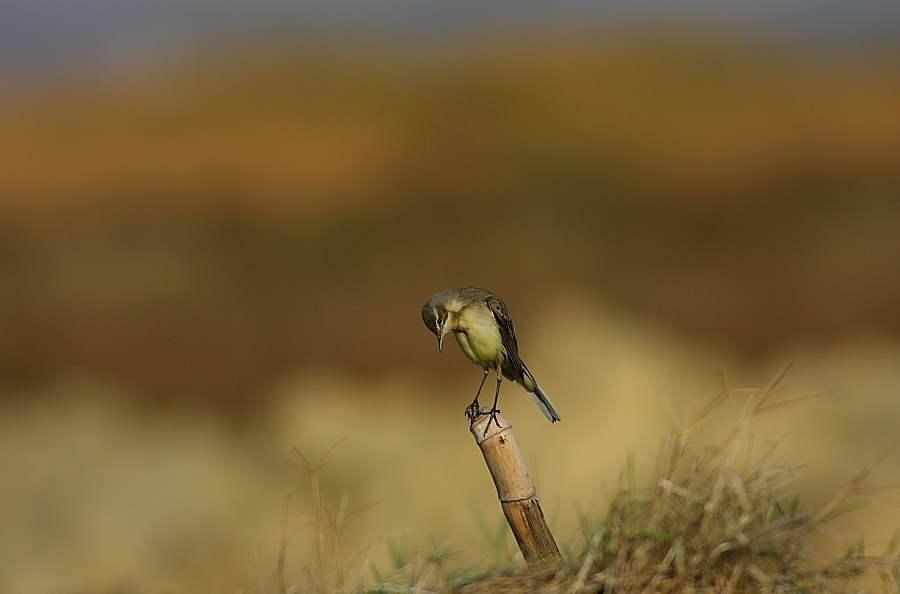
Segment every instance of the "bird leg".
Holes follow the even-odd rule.
[[[474,420],[481,412],[479,400],[480,393],[483,388],[484,384],[489,373],[489,369],[484,369],[484,373],[483,378],[475,397],[472,403],[465,409],[465,413],[470,422]]]
[[[484,435],[486,435],[492,421],[499,429],[501,428],[497,419],[497,415],[500,411],[497,407],[499,396],[499,392],[503,377],[501,370],[497,369],[497,383],[494,402],[492,407],[489,412],[490,418],[486,426]]]

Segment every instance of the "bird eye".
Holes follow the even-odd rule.
[[[442,325],[444,322],[444,318],[440,317],[437,318],[437,323],[438,325]]]

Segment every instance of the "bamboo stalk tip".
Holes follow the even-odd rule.
[[[474,415],[467,413],[470,420],[470,425],[469,430],[474,436],[478,445],[502,432],[511,428],[511,424],[503,417],[498,413],[492,417],[488,411],[481,411]]]

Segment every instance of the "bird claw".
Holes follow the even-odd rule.
[[[487,410],[481,408],[479,403],[477,399],[465,408],[465,415],[472,424],[477,417],[487,412]]]
[[[501,429],[497,416],[501,409],[494,408],[489,410],[485,408],[482,412],[482,414],[489,414],[490,416],[485,428],[483,436],[486,436],[492,422],[500,429]]]
[[[490,408],[482,407],[476,400],[465,409],[465,414],[470,422],[470,424],[475,422],[478,417],[489,415],[489,419],[484,432],[485,437],[490,427],[491,423],[495,424],[498,428],[501,428],[497,416],[500,412],[500,409],[496,408]]]

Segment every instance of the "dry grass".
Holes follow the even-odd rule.
[[[319,476],[334,451],[342,445],[343,439],[330,448],[316,464],[310,463],[300,450],[294,448],[295,461],[284,462],[308,475],[311,485],[313,513],[299,518],[290,517],[291,494],[285,496],[281,521],[281,541],[278,553],[276,567],[271,580],[279,592],[307,592],[324,593],[345,591],[349,572],[355,565],[361,549],[346,560],[342,553],[341,540],[344,529],[353,519],[372,507],[372,503],[350,506],[348,493],[343,494],[337,509],[330,509],[324,501]],[[286,559],[289,544],[298,528],[306,524],[314,529],[314,553],[309,563],[303,566],[304,586],[288,585],[290,581],[286,573]],[[258,566],[258,592],[270,591]],[[361,574],[368,568],[371,557],[371,553],[362,563]],[[360,581],[361,576],[356,576],[356,582]]]
[[[661,447],[653,486],[645,490],[637,490],[633,459],[629,460],[622,488],[602,520],[583,519],[584,544],[581,554],[564,566],[523,569],[497,568],[493,575],[461,584],[463,572],[450,576],[444,566],[452,556],[446,544],[408,558],[393,550],[394,571],[388,576],[376,575],[379,592],[459,592],[469,594],[511,592],[563,592],[570,594],[593,592],[647,593],[704,592],[726,594],[748,592],[800,592],[837,593],[862,591],[860,578],[881,576],[884,592],[900,592],[900,555],[895,537],[881,557],[866,556],[862,545],[851,548],[843,559],[824,559],[809,546],[810,535],[827,528],[829,520],[858,506],[847,500],[891,487],[861,487],[864,480],[898,442],[892,444],[818,512],[802,512],[790,490],[794,470],[781,459],[777,440],[764,439],[754,430],[756,417],[819,395],[774,400],[773,396],[787,371],[785,367],[765,389],[732,389],[724,372],[725,389],[687,421],[677,423]],[[336,514],[324,508],[316,476],[323,463],[313,467],[298,452],[298,465],[312,478],[316,553],[314,561],[304,569],[307,583],[288,587],[283,574],[284,552],[290,531],[285,528],[277,578],[279,592],[307,592],[319,594],[365,589],[363,581],[348,587],[339,544],[342,527],[347,520],[366,508],[349,509],[345,498]],[[745,401],[736,420],[723,425],[717,415],[725,402]],[[703,434],[725,430],[710,444]]]

